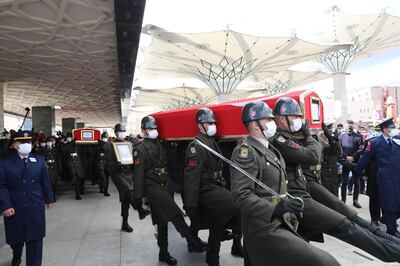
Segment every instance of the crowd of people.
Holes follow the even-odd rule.
[[[392,118],[376,126],[348,121],[346,125],[323,124],[320,132],[311,131],[298,103],[293,98],[279,98],[273,110],[263,101],[249,102],[243,107],[241,119],[248,132],[247,138],[221,142],[215,137],[218,130],[218,118],[210,108],[200,108],[193,119],[199,132],[194,140],[173,142],[158,139],[158,121],[150,115],[141,120],[141,135],[127,135],[126,128],[120,123],[114,126],[114,138],[104,132],[97,144],[79,145],[70,134],[46,137],[42,133],[34,134],[29,131],[5,132],[0,144],[2,158],[0,162],[0,211],[5,217],[6,240],[13,250],[12,266],[21,264],[22,246],[26,243],[27,265],[41,265],[42,241],[44,234],[44,209],[53,207],[59,181],[73,185],[76,200],[82,200],[86,181],[98,186],[101,193],[107,197],[110,178],[117,188],[121,205],[122,231],[129,233],[133,231],[129,223],[129,208],[136,210],[141,220],[151,214],[152,223],[157,226],[157,244],[159,248],[159,261],[175,266],[178,262],[168,251],[168,222],[172,223],[179,234],[186,240],[189,252],[206,252],[206,264],[218,266],[221,242],[232,240],[231,254],[244,259],[244,265],[339,265],[337,259],[327,252],[310,245],[308,241],[323,241],[323,234],[327,234],[353,245],[386,262],[400,262],[400,235],[395,221],[400,217],[400,150],[400,137]],[[358,198],[360,193],[366,193],[370,198],[371,222],[361,218],[354,209],[345,204],[347,195],[352,194],[354,207],[361,208]],[[132,148],[132,163],[121,162],[115,147],[129,142]],[[198,235],[199,230],[209,230],[208,242],[203,241]],[[173,193],[182,194],[183,210],[174,200]],[[386,225],[387,232],[380,230],[380,222]],[[25,217],[37,217],[34,224]],[[190,226],[184,219],[185,214],[190,218]]]

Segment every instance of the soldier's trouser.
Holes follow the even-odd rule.
[[[384,239],[377,237],[367,230],[353,223],[346,218],[339,224],[334,228],[326,233],[343,241],[359,248],[381,260],[385,262],[400,262],[400,246]]]
[[[129,216],[129,212],[130,202],[128,197],[126,197],[121,203],[121,216],[123,217],[127,217]]]
[[[26,243],[26,265],[29,266],[41,266],[42,260],[42,256],[43,240],[42,238],[40,239],[27,242]],[[11,245],[11,247],[13,251],[13,256],[16,258],[21,258],[23,250],[24,243],[19,244]]]
[[[209,231],[208,246],[209,248],[206,254],[206,261],[208,265],[218,265],[219,261],[219,253],[221,244],[221,240],[224,229],[222,225],[221,225],[214,219],[210,216],[209,215],[209,220],[210,224],[209,227]]]
[[[308,243],[283,226],[280,226],[271,230],[267,227],[252,234],[244,237],[244,245],[248,259],[245,260],[246,266],[294,266],[309,266],[313,265],[324,266],[338,266],[340,265],[332,255]]]
[[[392,235],[396,232],[397,228],[397,226],[396,221],[398,217],[398,213],[396,212],[395,212],[384,210],[383,215],[383,219],[385,224],[387,228],[387,233],[391,234]]]
[[[320,184],[315,181],[308,180],[307,182],[309,187],[309,192],[312,198],[316,201],[338,212],[347,217],[351,217],[352,216],[357,215],[357,213],[341,201]]]
[[[321,182],[323,187],[326,189],[336,197],[338,197],[338,187],[336,183],[332,180],[328,180],[322,179]]]
[[[159,247],[159,254],[167,254],[168,252],[168,225],[166,224],[158,224],[157,227],[157,232],[158,230],[157,237],[157,243]]]
[[[171,219],[171,222],[174,226],[180,235],[184,238],[188,238],[193,235],[190,234],[190,229],[188,225],[186,223],[182,215],[180,214],[177,215]]]

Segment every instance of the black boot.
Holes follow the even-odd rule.
[[[188,245],[188,252],[190,253],[194,252],[197,253],[201,253],[207,251],[207,246],[203,244],[201,240],[199,242],[199,239],[195,237],[190,234],[185,237],[187,241]]]
[[[234,237],[232,232],[226,229],[223,232],[223,234],[221,240],[222,241],[228,241],[233,239],[233,237]]]
[[[346,218],[341,222],[333,229],[326,234],[328,234],[356,247],[357,247],[385,262],[400,262],[400,246],[396,244],[385,239],[379,237],[371,233],[370,231],[355,224]]]
[[[242,243],[241,245],[241,240],[239,239],[234,239],[233,242],[231,249],[231,255],[244,258]]]
[[[133,229],[128,223],[128,217],[123,217],[123,221],[121,229],[123,231],[130,233],[134,230]]]
[[[363,207],[359,204],[358,200],[354,200],[353,202],[353,206],[357,208],[361,208]]]
[[[76,200],[80,200],[83,198],[78,194],[76,194],[75,197]]]
[[[139,210],[138,209],[139,219],[141,220],[145,219],[145,217],[151,214],[151,211],[149,209],[145,209],[143,208]]]
[[[389,241],[397,244],[400,245],[400,239],[383,231],[380,229],[378,221],[369,223],[358,215],[354,215],[356,216],[349,217],[348,219],[361,227],[366,229],[376,236],[380,237]]]
[[[168,253],[160,253],[159,256],[159,260],[160,262],[164,262],[168,264],[169,265],[175,265],[177,264],[177,260],[174,258],[167,252]]]
[[[111,195],[107,192],[109,191],[105,191],[104,194],[105,197],[109,197]]]

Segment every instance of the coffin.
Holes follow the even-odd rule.
[[[72,132],[73,137],[75,141],[75,143],[80,144],[97,144],[98,142],[99,139],[100,141],[101,134],[100,130],[88,128],[84,128],[80,129],[74,129]]]
[[[196,112],[199,108],[206,107],[212,109],[216,116],[217,122],[217,137],[230,139],[233,138],[240,138],[248,133],[241,121],[241,114],[243,106],[250,101],[261,100],[265,102],[273,109],[276,101],[281,97],[293,97],[300,105],[306,118],[310,123],[310,129],[320,129],[323,122],[323,105],[321,100],[316,92],[309,90],[302,90],[300,91],[295,91],[272,96],[262,96],[226,102],[218,104],[207,105],[169,111],[164,111],[151,114],[157,121],[159,125],[159,138],[169,140],[184,140],[194,138],[198,133],[198,128],[195,122],[195,116]]]

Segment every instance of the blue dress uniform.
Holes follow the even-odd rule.
[[[399,217],[400,213],[400,142],[400,136],[396,136],[392,138],[388,136],[381,135],[371,141],[365,152],[362,156],[357,166],[356,171],[361,173],[366,167],[371,159],[375,159],[377,164],[377,181],[381,207],[383,211],[383,215],[384,221],[387,227],[387,232],[394,235],[397,234],[396,229],[396,221]],[[388,124],[393,123],[393,121],[387,120],[380,124],[381,128],[385,128]]]
[[[28,266],[33,265],[41,265],[43,244],[42,240],[45,235],[45,204],[49,204],[54,202],[54,198],[52,190],[51,183],[45,162],[44,157],[31,153],[26,158],[22,158],[16,151],[0,161],[0,213],[11,208],[15,209],[15,214],[9,217],[5,217],[4,221],[6,236],[6,242],[10,245],[13,250],[14,258],[21,258],[24,243],[26,243],[26,263]]]

